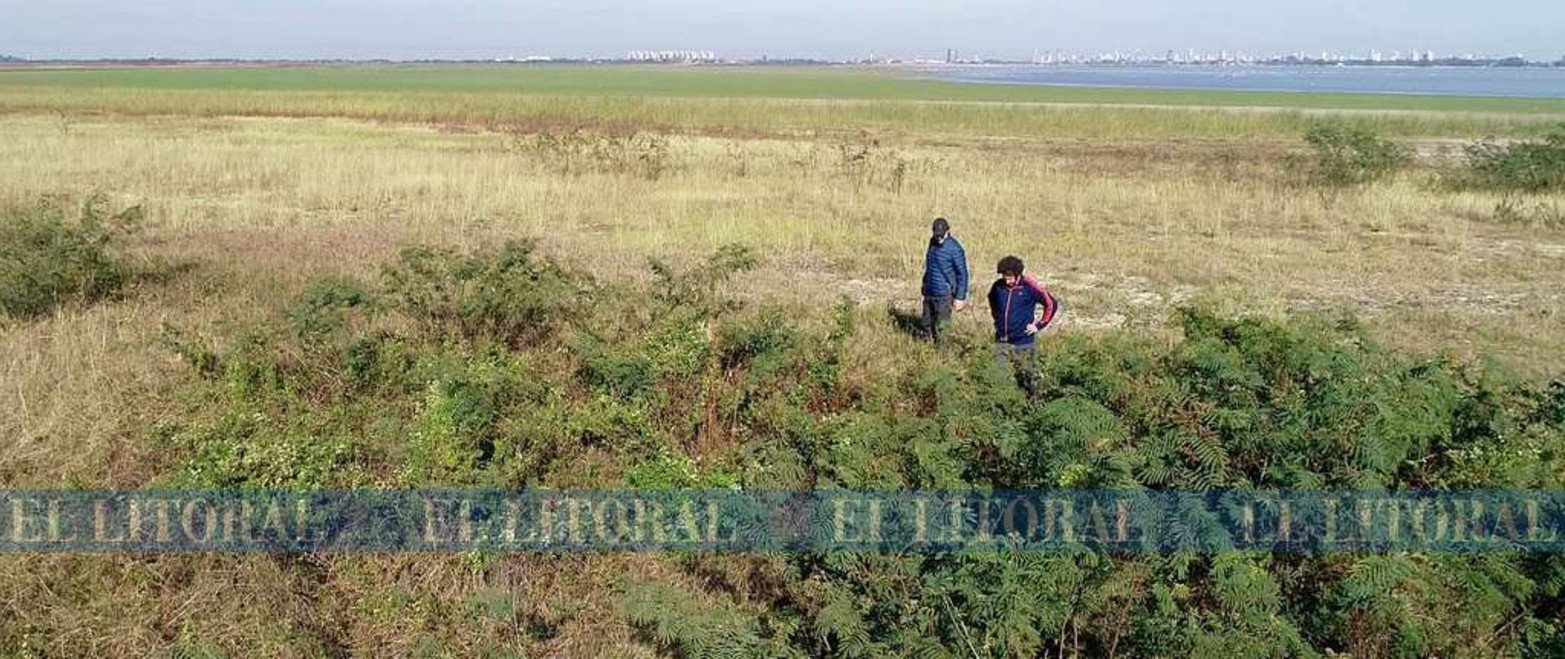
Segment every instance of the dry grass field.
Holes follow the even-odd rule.
[[[313,277],[343,273],[372,278],[407,243],[470,248],[530,237],[552,258],[606,280],[645,280],[649,257],[685,265],[729,242],[752,246],[761,264],[731,286],[738,296],[823,314],[844,295],[878,319],[889,305],[913,310],[928,221],[949,217],[984,287],[999,256],[1015,253],[1068,304],[1059,332],[1092,335],[1125,330],[1169,337],[1174,307],[1194,302],[1277,319],[1308,311],[1355,311],[1379,340],[1423,354],[1492,359],[1525,377],[1547,379],[1565,368],[1565,198],[1453,191],[1438,185],[1441,171],[1474,137],[1531,135],[1562,115],[1359,110],[1345,115],[1417,149],[1415,166],[1360,188],[1325,193],[1299,184],[1285,165],[1305,124],[1334,111],[1072,106],[966,100],[726,98],[500,94],[481,91],[182,90],[113,85],[90,87],[0,84],[0,206],[18,207],[55,197],[73,206],[96,194],[111,208],[142,205],[146,223],[130,244],[138,258],[179,266],[174,274],[97,305],[70,305],[40,320],[7,322],[0,336],[0,487],[139,487],[162,482],[170,461],[145,441],[147,427],[180,409],[182,388],[195,376],[159,340],[168,325],[231,342],[247,323],[277,313]],[[0,558],[0,642],[7,656],[134,655],[335,656],[339,655],[652,656],[607,596],[627,577],[696,585],[702,574],[660,557],[151,557],[31,556]],[[979,333],[987,318],[981,309],[957,318],[965,332]],[[771,558],[756,558],[747,569],[765,573]]]

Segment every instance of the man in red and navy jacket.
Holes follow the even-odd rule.
[[[1055,297],[1034,280],[1023,275],[1024,263],[1016,256],[1007,256],[999,262],[998,271],[1001,276],[992,286],[988,295],[988,301],[995,326],[996,351],[999,356],[1027,356],[1033,352],[1035,336],[1052,322],[1058,310],[1058,303]],[[1043,307],[1041,318],[1034,315],[1037,306]]]

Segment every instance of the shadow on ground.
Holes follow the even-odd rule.
[[[920,314],[900,309],[894,306],[888,306],[887,313],[893,325],[897,330],[914,338],[923,339],[927,336],[922,324],[922,319]]]

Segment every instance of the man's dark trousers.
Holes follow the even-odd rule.
[[[944,325],[952,319],[954,295],[945,296],[927,296],[923,298],[922,322],[926,335],[932,340],[938,342]]]

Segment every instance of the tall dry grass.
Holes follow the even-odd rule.
[[[78,91],[46,102],[0,98],[13,109],[105,107],[126,114],[177,112],[176,102],[195,102],[196,117],[11,114],[0,118],[0,204],[29,203],[44,195],[106,194],[113,204],[144,204],[149,218],[138,251],[200,266],[191,273],[117,301],[4,328],[0,340],[0,486],[138,486],[156,482],[161,464],[140,447],[147,423],[175,404],[180,379],[193,376],[157,343],[164,322],[220,338],[280,306],[311,276],[332,271],[371,275],[406,242],[469,246],[533,236],[554,256],[606,278],[643,276],[646,257],[687,260],[728,242],[748,243],[765,259],[739,294],[824,308],[845,294],[867,305],[913,304],[928,218],[950,216],[982,287],[1000,255],[1018,253],[1068,304],[1064,332],[1158,324],[1175,302],[1204,297],[1246,311],[1283,315],[1299,308],[1356,308],[1389,341],[1424,349],[1494,353],[1532,373],[1558,373],[1562,364],[1565,231],[1496,218],[1496,196],[1433,190],[1423,170],[1330,198],[1293,186],[1277,163],[1293,147],[1287,118],[1153,112],[870,105],[860,112],[835,105],[762,101],[609,101],[616,121],[523,123],[507,99],[491,99],[496,128],[315,118],[233,118],[222,114],[343,114],[372,119],[445,120],[447,109],[403,96],[239,95],[232,99]],[[273,656],[507,652],[577,657],[638,651],[630,628],[610,612],[616,578],[636,572],[668,579],[691,578],[666,558],[324,557],[301,565],[270,557],[24,557],[4,560],[0,640],[25,653],[138,655],[242,648]],[[668,126],[720,126],[723,130],[666,132]],[[844,111],[852,131],[828,130]],[[568,103],[548,110],[567,117],[578,108]],[[958,322],[981,324],[982,310]],[[1442,131],[1441,118],[1418,130]]]
[[[143,390],[155,349],[144,347],[163,315],[194,313],[210,322],[281,299],[315,272],[371,273],[403,243],[415,242],[467,246],[534,236],[563,259],[607,277],[642,276],[647,257],[681,259],[733,241],[753,246],[767,261],[746,294],[824,305],[843,293],[868,303],[913,304],[926,224],[935,214],[950,217],[966,246],[980,287],[999,256],[1015,252],[1072,304],[1069,320],[1087,329],[1156,321],[1176,302],[1198,296],[1239,298],[1245,307],[1279,313],[1298,307],[1350,307],[1387,320],[1392,340],[1509,355],[1535,371],[1557,368],[1564,233],[1552,228],[1496,222],[1493,195],[1434,191],[1419,172],[1328,199],[1293,186],[1277,164],[1288,142],[1241,140],[1090,142],[1021,139],[934,143],[891,136],[817,139],[733,138],[679,135],[650,138],[582,130],[479,132],[337,120],[255,119],[99,119],[14,116],[0,119],[0,203],[25,204],[41,196],[106,194],[117,203],[148,208],[147,251],[225,271],[207,295],[191,282],[179,303],[144,297],[8,330],[3,339],[11,412],[0,415],[0,431],[22,439],[6,448],[11,476],[75,473],[80,469],[34,471],[41,436],[110,437],[114,413],[80,414],[80,399],[101,406]]]
[[[261,270],[299,270],[297,242],[324,241],[317,251],[345,250],[373,258],[406,241],[473,244],[501,237],[535,236],[611,275],[639,271],[642,258],[703,252],[730,241],[753,245],[781,268],[805,263],[808,275],[908,280],[921,264],[920,235],[929,216],[949,215],[980,267],[1011,251],[1033,257],[1045,274],[1140,277],[1163,289],[1237,283],[1261,297],[1337,301],[1374,289],[1419,296],[1463,286],[1508,291],[1556,282],[1551,241],[1560,232],[1493,221],[1494,195],[1432,191],[1420,173],[1328,199],[1291,186],[1276,164],[1288,142],[1227,140],[1096,143],[1050,140],[932,144],[890,136],[792,140],[673,136],[649,150],[613,134],[562,131],[552,143],[521,133],[450,133],[432,127],[273,119],[145,120],[75,120],[66,130],[44,116],[0,120],[0,200],[20,204],[41,195],[105,193],[122,202],[146,204],[157,238],[223,260],[255,258]],[[321,265],[352,268],[357,258],[316,257]]]

